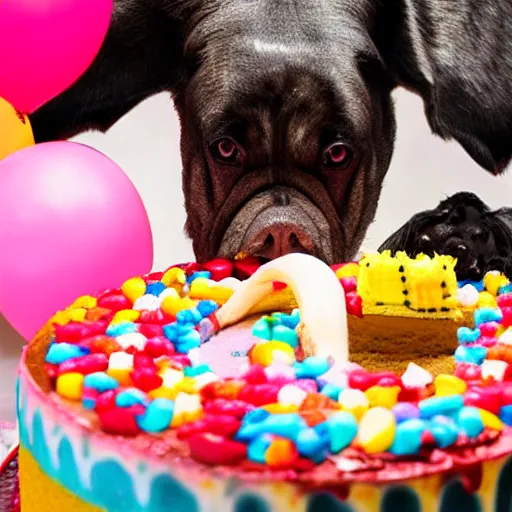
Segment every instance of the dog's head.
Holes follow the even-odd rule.
[[[188,30],[185,55],[191,67],[183,88],[174,96],[182,124],[182,147],[185,197],[188,214],[187,230],[193,241],[195,254],[200,261],[216,256],[233,257],[240,252],[271,259],[290,252],[308,252],[330,262],[346,260],[354,256],[376,209],[382,181],[389,165],[394,141],[395,125],[390,96],[391,86],[375,48],[367,34],[345,14],[332,12],[330,19],[320,3],[312,3],[310,9],[297,12],[288,1],[266,8],[262,4],[249,2],[199,17]]]
[[[486,271],[501,270],[509,273],[510,259],[512,252],[512,214],[510,210],[493,211],[473,193],[461,192],[442,201],[435,209],[422,212],[415,215],[401,228],[385,241],[378,250],[404,251],[411,257],[424,253],[432,256],[436,253],[450,255],[457,258],[456,272],[459,279],[481,280]]]

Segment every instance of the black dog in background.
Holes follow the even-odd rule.
[[[485,170],[499,175],[512,157],[512,104],[510,100],[512,69],[512,0],[115,0],[114,18],[107,39],[93,65],[71,88],[30,116],[37,142],[67,138],[89,129],[106,130],[145,98],[165,90],[172,96],[180,118],[184,192],[187,215],[186,230],[192,240],[196,257],[200,262],[218,255],[232,257],[240,251],[271,259],[290,252],[308,252],[330,263],[350,260],[355,256],[377,209],[382,184],[393,153],[395,122],[391,91],[401,85],[421,95],[432,131],[445,139],[455,139]]]
[[[473,193],[460,192],[442,201],[436,208],[416,214],[410,220],[383,243],[379,250],[404,251],[411,257],[424,253],[432,256],[436,253],[450,255],[457,258],[456,272],[459,280],[481,280],[487,271],[500,270],[512,280],[512,208],[504,208],[493,211]]]

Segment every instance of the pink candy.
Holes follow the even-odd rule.
[[[171,356],[175,354],[175,349],[172,343],[168,339],[163,336],[156,336],[158,337],[153,337],[147,340],[144,350],[145,353],[153,358],[157,358],[163,356]]]
[[[96,399],[96,403],[95,408],[96,412],[101,413],[115,408],[115,404],[117,392],[115,390],[111,390],[103,393],[99,395]]]
[[[55,342],[78,343],[84,338],[106,333],[105,332],[109,322],[99,321],[96,322],[85,322],[81,323],[75,322],[71,322],[65,325],[60,325],[56,324],[54,327],[55,335]]]
[[[478,328],[479,328],[482,337],[494,337],[500,325],[496,322],[488,322],[486,323],[480,324]]]
[[[239,394],[239,399],[256,406],[261,406],[273,403],[277,403],[278,401],[279,386],[271,384],[261,384],[251,385],[249,384],[242,389]]]
[[[458,363],[456,366],[454,375],[459,378],[463,379],[467,382],[476,381],[480,381],[481,377],[481,367],[475,364],[465,363]]]
[[[209,401],[205,403],[205,412],[207,413],[232,416],[241,420],[245,415],[245,414],[254,409],[254,406],[243,401],[239,400],[231,400],[220,398]]]
[[[204,265],[205,269],[209,271],[211,275],[211,279],[215,281],[220,281],[224,279],[232,276],[234,268],[233,264],[230,260],[222,259],[218,258],[210,261]]]
[[[464,405],[477,407],[491,412],[496,415],[499,415],[501,404],[501,393],[499,389],[500,388],[487,386],[488,387],[479,387],[475,386],[466,391],[464,395]]]
[[[139,332],[148,338],[151,338],[159,336],[163,336],[163,329],[162,325],[156,324],[151,324],[147,323],[149,324],[140,324],[138,330]]]
[[[58,375],[75,372],[85,375],[97,372],[107,371],[109,362],[108,357],[102,353],[95,353],[68,360],[59,365],[58,371]]]
[[[250,369],[241,377],[249,384],[262,384],[267,383],[268,379],[264,367],[259,365],[251,365]]]
[[[147,310],[141,311],[139,319],[140,324],[153,324],[164,325],[172,322],[176,319],[162,311],[162,310],[158,309],[153,311],[145,311]]]
[[[192,458],[201,463],[207,465],[215,466],[222,465],[235,465],[240,463],[247,457],[247,447],[245,444],[225,439],[224,437],[212,434],[204,433],[200,433],[192,436],[188,440],[190,451]]]
[[[207,414],[203,419],[184,425],[178,429],[177,435],[178,439],[183,440],[188,439],[194,435],[200,433],[206,433],[215,434],[227,438],[232,438],[238,431],[241,425],[241,421],[232,416]]]
[[[144,392],[148,392],[155,389],[159,388],[163,383],[163,379],[157,374],[155,369],[146,367],[135,370],[130,373],[130,376],[135,386]]]
[[[131,308],[132,305],[129,299],[122,294],[121,292],[117,290],[112,292],[108,292],[102,295],[98,299],[98,306],[100,307],[109,309],[115,312]]]
[[[141,432],[136,421],[136,416],[144,414],[145,408],[141,405],[135,405],[127,408],[116,408],[100,411],[99,412],[96,406],[97,413],[98,412],[102,430],[108,434],[126,436],[133,436],[138,434]]]

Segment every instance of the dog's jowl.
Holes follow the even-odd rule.
[[[376,210],[383,180],[392,157],[395,129],[391,90],[402,85],[422,95],[431,130],[445,139],[456,139],[481,166],[495,174],[502,172],[512,156],[512,104],[509,99],[512,64],[512,3],[508,0],[258,0],[115,0],[115,12],[109,35],[92,67],[74,86],[31,116],[38,142],[68,137],[89,129],[105,130],[141,101],[156,92],[168,91],[173,96],[181,122],[183,181],[187,214],[187,229],[199,261],[219,255],[232,257],[241,252],[271,258],[295,251],[312,253],[328,262],[347,260],[355,255]]]

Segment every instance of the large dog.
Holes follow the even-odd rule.
[[[66,138],[89,129],[105,130],[141,101],[154,93],[169,91],[174,99],[182,125],[183,184],[188,218],[186,228],[199,261],[219,255],[231,257],[241,251],[270,259],[294,250],[311,253],[329,262],[349,260],[357,251],[376,210],[382,183],[392,155],[396,127],[390,91],[401,85],[423,96],[426,115],[433,132],[446,139],[456,139],[483,168],[497,175],[504,170],[512,155],[512,104],[510,100],[512,68],[512,1],[500,0],[116,0],[112,26],[101,51],[91,68],[74,86],[35,113],[31,118],[38,142]]]

